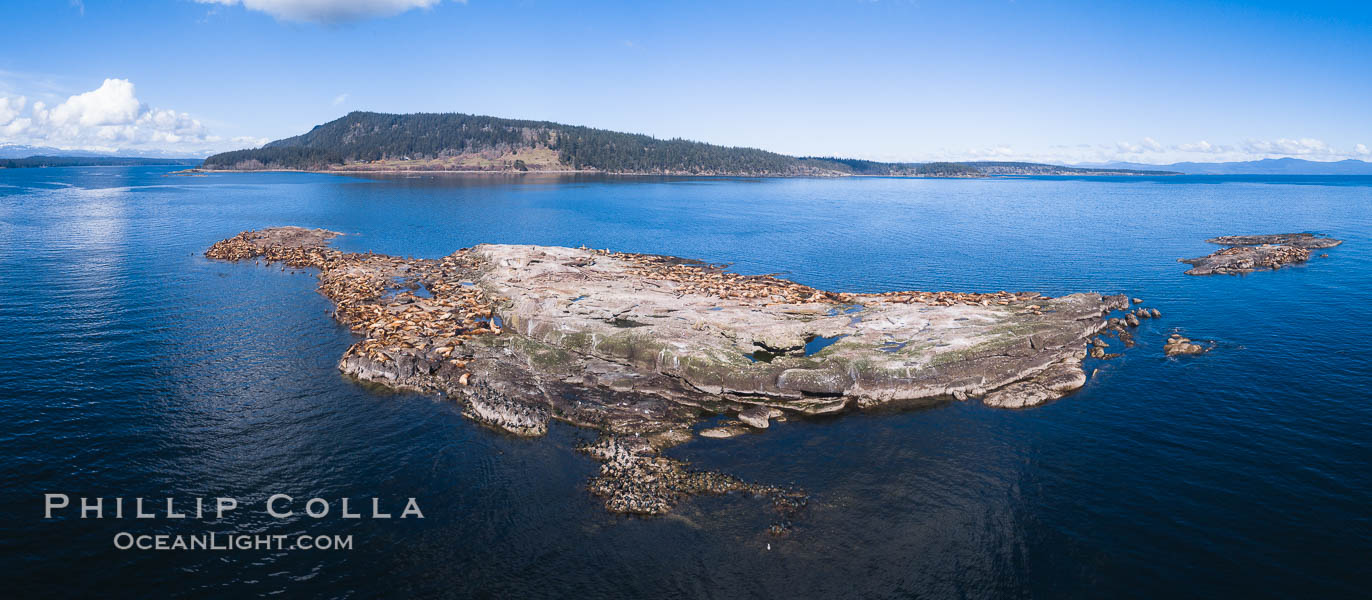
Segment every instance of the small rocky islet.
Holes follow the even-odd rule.
[[[1188,259],[1177,260],[1193,266],[1184,273],[1192,275],[1229,274],[1233,275],[1249,273],[1262,269],[1276,269],[1289,265],[1307,262],[1313,250],[1330,248],[1341,244],[1342,240],[1309,233],[1223,236],[1204,240],[1208,243],[1226,246],[1206,256]]]
[[[279,227],[241,233],[211,246],[206,257],[232,261],[253,260],[319,270],[319,290],[335,304],[335,318],[363,337],[340,358],[339,370],[358,379],[394,388],[444,395],[460,403],[465,417],[519,436],[542,436],[553,419],[600,432],[599,440],[580,449],[603,463],[589,487],[613,513],[661,514],[691,495],[739,492],[770,499],[780,518],[773,531],[780,533],[807,502],[803,490],[746,482],[726,474],[698,470],[661,452],[698,436],[725,437],[766,429],[773,420],[894,404],[911,405],[976,398],[989,407],[1025,408],[1059,398],[1085,385],[1084,358],[1108,359],[1106,337],[1116,337],[1128,348],[1141,320],[1161,316],[1158,310],[1133,306],[1128,296],[1081,293],[1052,298],[1035,293],[900,292],[861,294],[827,292],[772,276],[739,275],[715,265],[680,258],[581,248],[482,244],[435,260],[343,252],[328,245],[339,233],[318,229]]]

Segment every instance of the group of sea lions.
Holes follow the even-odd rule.
[[[687,495],[743,492],[771,499],[782,518],[773,532],[783,532],[806,499],[801,491],[745,482],[725,474],[693,470],[685,463],[662,456],[660,450],[690,438],[699,412],[736,412],[739,418],[693,433],[706,437],[725,437],[763,428],[785,408],[813,415],[846,405],[838,396],[879,382],[866,373],[834,371],[833,355],[821,361],[795,344],[757,341],[755,347],[782,354],[777,363],[727,367],[778,379],[775,385],[801,385],[795,398],[757,398],[724,385],[713,392],[668,369],[667,349],[687,338],[664,339],[658,354],[645,356],[635,347],[610,347],[628,360],[588,353],[605,350],[617,331],[674,332],[689,338],[741,318],[777,312],[805,320],[891,333],[933,335],[921,319],[942,319],[954,339],[988,335],[1009,345],[967,354],[940,349],[947,344],[913,346],[911,341],[856,341],[884,362],[913,365],[907,385],[928,387],[918,394],[943,392],[960,400],[979,396],[986,405],[1021,409],[1060,397],[1084,385],[1083,358],[1109,359],[1107,335],[1133,347],[1133,328],[1162,314],[1155,308],[1133,307],[1124,296],[1075,295],[1056,299],[1029,292],[968,293],[907,291],[867,294],[827,292],[770,275],[740,275],[718,265],[663,256],[597,250],[526,247],[462,249],[440,259],[403,258],[369,253],[347,253],[327,246],[335,231],[281,227],[242,233],[213,245],[204,255],[230,261],[257,259],[290,267],[319,269],[319,291],[335,303],[335,318],[363,337],[343,354],[339,368],[361,379],[460,398],[466,417],[516,435],[543,436],[551,418],[601,430],[602,439],[581,449],[604,463],[589,487],[613,513],[662,514]],[[659,324],[677,318],[658,312],[611,311],[600,325],[605,340],[582,347],[569,343],[571,333],[544,310],[551,305],[569,315],[604,276],[597,262],[613,263],[629,289],[610,290],[632,305],[649,294],[664,294],[669,313],[692,297],[695,322],[687,331]],[[1259,264],[1277,266],[1308,257],[1308,248],[1335,245],[1339,241],[1303,235],[1216,238],[1208,241],[1237,245],[1216,253],[1213,272],[1230,272],[1249,263],[1232,263],[1235,249],[1258,248]],[[945,358],[963,362],[1016,360],[1021,373],[999,371],[999,383],[982,388],[974,379],[996,370],[992,361],[944,383],[919,378],[951,371]],[[538,280],[538,294],[525,298],[519,324],[502,323],[501,311],[514,305],[509,297],[530,291],[526,279]],[[1207,348],[1174,334],[1164,349],[1169,356],[1204,352]],[[768,340],[787,338],[780,330],[738,332]],[[871,315],[873,323],[859,323],[849,310]],[[975,329],[978,318],[1003,329]],[[648,360],[659,372],[633,365]],[[1116,309],[1124,315],[1098,319]],[[858,407],[881,402],[863,398]]]

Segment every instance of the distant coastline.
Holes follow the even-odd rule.
[[[976,179],[998,177],[1065,176],[1177,176],[1183,174],[1175,172],[1124,172],[1108,171],[1081,173],[1005,174],[887,174],[807,173],[789,174],[762,173],[642,172],[556,169],[522,170],[507,169],[503,170],[400,168],[370,168],[300,169],[272,168],[252,169],[205,169],[196,167],[172,172],[167,174],[188,176],[218,173],[298,173],[356,175],[397,175],[401,174],[430,175],[454,174],[461,175],[598,175],[636,177],[709,177],[732,178],[740,177],[757,178],[917,178],[940,179]]]
[[[0,169],[13,168],[81,167],[100,166],[197,166],[203,163],[202,159],[187,158],[183,159],[148,158],[134,157],[98,157],[70,156],[31,156],[24,158],[0,159]]]

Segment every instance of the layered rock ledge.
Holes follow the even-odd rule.
[[[1189,259],[1179,259],[1179,261],[1193,266],[1185,273],[1190,275],[1235,274],[1249,273],[1261,269],[1275,269],[1292,264],[1302,263],[1308,260],[1313,249],[1329,248],[1342,244],[1342,240],[1306,233],[1226,236],[1209,239],[1205,242],[1227,247],[1206,256]]]
[[[341,252],[327,245],[336,232],[283,227],[243,233],[214,245],[205,254],[213,259],[266,261],[319,269],[320,291],[336,304],[335,317],[363,337],[345,352],[338,365],[347,375],[393,387],[446,395],[462,403],[469,418],[518,435],[541,436],[552,418],[603,433],[603,441],[585,450],[604,461],[603,475],[590,486],[614,512],[661,513],[686,494],[744,491],[770,497],[784,514],[804,504],[794,490],[744,483],[725,475],[698,472],[658,454],[662,449],[694,437],[696,425],[722,414],[740,419],[713,429],[758,430],[786,414],[813,415],[890,403],[979,398],[987,405],[1020,408],[1059,398],[1085,384],[1081,363],[1091,337],[1106,328],[1108,312],[1128,308],[1128,297],[1081,293],[1051,299],[1035,293],[960,294],[947,292],[833,293],[770,276],[741,276],[717,266],[678,258],[589,249],[516,245],[479,245],[436,260]]]

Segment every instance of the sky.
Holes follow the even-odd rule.
[[[1057,163],[1223,161],[1292,156],[1314,160],[1372,159],[1372,2],[1142,2],[833,0],[646,2],[642,1],[440,0],[6,0],[0,25],[0,143],[197,156],[296,135],[355,110],[390,112],[456,112],[551,121],[804,155],[839,156],[893,161],[1030,160]]]

